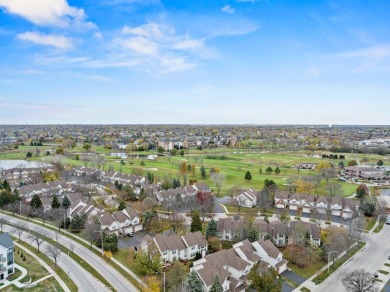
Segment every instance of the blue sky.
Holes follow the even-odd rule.
[[[216,0],[170,1],[158,0],[0,0],[0,124],[101,123],[192,123],[313,124],[390,124],[390,117],[384,109],[390,109],[390,22],[388,16],[390,1],[377,0],[363,1],[336,0],[332,1]]]

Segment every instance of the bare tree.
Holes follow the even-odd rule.
[[[18,223],[14,226],[13,231],[15,233],[18,235],[19,240],[19,242],[22,235],[25,230],[26,228],[27,230],[27,224],[23,222],[19,222],[21,223]]]
[[[358,269],[346,274],[342,275],[342,282],[345,287],[347,291],[356,292],[371,292],[378,291],[378,289],[376,283],[373,279],[372,274],[369,273],[362,269]]]
[[[3,226],[5,223],[6,225],[8,221],[6,217],[0,217],[0,224],[1,232],[3,232]]]
[[[76,246],[75,245],[73,241],[70,241],[69,244],[69,248],[71,251],[73,255],[74,251],[74,250]]]
[[[62,251],[61,250],[58,243],[53,243],[55,244],[50,244],[45,247],[45,250],[48,256],[53,258],[54,262],[55,262],[55,266],[57,266],[57,260]]]
[[[96,241],[95,242],[99,240],[99,236],[100,236],[98,232],[100,231],[100,223],[96,220],[86,226],[84,230],[84,233],[87,238],[88,241],[90,241],[90,247],[92,250],[92,245],[94,241]]]
[[[343,192],[343,188],[341,184],[336,182],[331,182],[327,184],[326,187],[327,194],[331,197],[337,196],[341,196]]]
[[[169,217],[170,224],[173,230],[176,234],[180,231],[184,231],[184,217],[176,212],[174,212],[170,214]]]
[[[331,168],[324,168],[320,170],[320,174],[327,184],[328,184],[330,179],[336,177],[337,173],[335,169]]]
[[[219,196],[221,187],[222,187],[225,181],[226,175],[222,173],[213,173],[210,178],[212,182],[213,182],[217,189],[217,196]]]
[[[37,246],[38,252],[40,251],[40,246],[44,241],[40,236],[44,235],[45,237],[46,235],[46,233],[43,229],[41,234],[40,234],[36,231],[37,232],[33,232],[28,235],[28,239],[29,239],[33,242],[35,242]]]

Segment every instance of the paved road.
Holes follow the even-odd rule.
[[[110,291],[107,287],[82,268],[82,267],[67,255],[62,253],[61,253],[57,259],[58,266],[62,268],[65,273],[69,273],[69,275],[77,286],[79,291]],[[21,237],[22,241],[24,241],[37,248],[37,245],[28,238],[28,232],[24,232]],[[13,227],[6,225],[3,226],[4,231],[12,233],[14,229]],[[45,253],[45,248],[51,244],[43,242],[40,247],[41,252]],[[13,234],[17,237],[19,235]]]
[[[383,269],[388,270],[384,264],[389,262],[388,257],[390,254],[390,225],[385,225],[379,234],[366,234],[366,240],[368,244],[363,251],[353,256],[351,261],[341,267],[320,285],[315,291],[323,292],[334,291],[345,291],[345,289],[341,282],[340,275],[359,268],[364,269],[368,272],[373,274],[379,270]],[[390,275],[386,276],[378,272],[379,278],[384,281],[378,285],[382,288],[387,281]]]
[[[85,261],[87,262],[93,267],[102,275],[104,275],[105,279],[111,284],[114,289],[120,292],[137,291],[139,290],[128,281],[125,277],[112,267],[104,261],[101,257],[97,255],[89,249],[85,247],[77,242],[50,229],[44,228],[32,223],[29,225],[34,226],[34,230],[47,236],[52,238],[56,238],[56,235],[59,243],[69,248],[69,243],[72,241],[75,247],[74,251]],[[26,221],[7,215],[4,215],[8,221],[13,223],[20,222],[26,223]],[[93,291],[99,291],[98,289]]]

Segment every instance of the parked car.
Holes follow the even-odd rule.
[[[127,233],[126,236],[131,237],[133,237],[133,232],[129,232],[131,233]]]

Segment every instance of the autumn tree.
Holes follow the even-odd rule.
[[[369,190],[366,184],[361,184],[357,187],[356,192],[356,198],[360,199],[361,203],[364,200],[365,196],[369,194]]]
[[[356,166],[358,164],[356,160],[352,160],[348,161],[348,164],[346,165],[351,166]]]
[[[166,279],[169,289],[169,291],[181,292],[182,290],[183,283],[186,275],[186,269],[180,261],[175,261],[172,265],[169,270],[166,274]]]
[[[159,271],[161,267],[161,263],[160,256],[159,252],[153,252],[151,251],[145,252],[142,251],[137,253],[134,263],[134,266],[140,273],[148,275],[152,275]]]
[[[251,283],[251,287],[257,291],[280,292],[282,291],[282,282],[277,272],[273,267],[269,268],[262,264],[256,263],[251,269],[248,275],[248,279]]]
[[[295,182],[296,190],[298,193],[311,194],[314,192],[315,188],[312,182],[301,180],[299,180]]]

